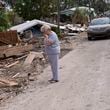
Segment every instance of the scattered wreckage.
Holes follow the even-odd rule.
[[[13,94],[11,94],[12,96],[22,90],[29,81],[35,80],[36,76],[41,73],[42,69],[43,71],[42,65],[46,66],[45,65],[45,60],[43,56],[42,51],[39,51],[39,49],[36,51],[34,51],[34,48],[33,41],[29,42],[25,40],[20,38],[17,32],[18,31],[13,30],[13,31],[0,32],[0,89],[0,102],[1,102],[9,97],[10,97],[10,92]],[[34,40],[37,49],[38,48],[43,44],[41,44],[39,42],[39,40],[35,39],[37,40]],[[9,92],[7,91],[11,91]]]
[[[34,21],[18,25],[11,28],[8,31],[4,32],[0,32],[0,89],[0,103],[8,98],[12,95],[13,96],[17,95],[18,93],[23,91],[29,83],[31,81],[33,81],[37,79],[37,75],[41,74],[43,71],[43,70],[47,65],[47,60],[42,50],[43,50],[43,37],[39,37],[37,38],[34,36],[33,35],[32,31],[30,31],[31,27],[36,25],[36,20],[34,20]],[[61,57],[66,53],[73,49],[74,46],[72,45],[75,44],[70,41],[72,40],[67,37],[69,36],[66,36],[61,42],[61,49],[64,50],[65,48],[66,52],[62,50]],[[38,21],[37,19],[37,24],[43,25],[44,22]],[[61,27],[59,28],[66,29],[66,26]],[[57,25],[50,24],[49,25],[57,27],[55,26]],[[71,29],[69,26],[67,27],[70,29]],[[23,36],[24,34],[25,32],[25,37]],[[78,34],[74,35],[77,36],[77,35]]]

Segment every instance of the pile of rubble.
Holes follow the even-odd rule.
[[[25,86],[26,87],[28,85],[29,81],[33,81],[37,79],[37,75],[38,75],[43,72],[43,68],[45,68],[45,66],[47,63],[44,58],[42,53],[40,52],[34,52],[30,51],[32,52],[27,53],[24,55],[20,57],[12,57],[4,59],[3,58],[0,62],[0,101],[2,101],[10,96],[11,93],[12,96],[17,94],[23,90]],[[6,95],[3,95],[4,94]]]
[[[42,48],[43,44],[41,44],[43,39],[39,40],[39,39],[34,40],[34,44],[32,39],[31,43],[26,42],[22,42],[24,41],[20,39],[16,31],[9,31],[7,32],[0,32],[0,102],[4,101],[5,100],[11,96],[17,95],[20,92],[28,85],[29,81],[33,81],[37,79],[37,74],[38,76],[41,72],[42,74],[43,69],[47,63],[45,59],[44,58],[41,48]],[[36,51],[33,50],[35,49]]]
[[[42,50],[43,48],[43,39],[42,37],[37,39],[31,39],[31,41],[29,42],[24,42],[20,40],[20,42],[18,37],[15,33],[14,36],[11,31],[10,38],[8,35],[8,39],[5,37],[1,37],[0,42],[1,46],[0,47],[0,103],[9,98],[12,96],[15,96],[21,92],[26,88],[30,81],[34,81],[37,80],[37,76],[41,74],[43,71],[45,67],[47,67],[48,62],[44,55]],[[73,49],[74,45],[73,44],[75,43],[71,42],[75,39],[72,40],[71,38],[73,37],[66,37],[62,40],[61,41],[61,57],[62,57],[66,54]],[[10,42],[11,39],[11,44]]]

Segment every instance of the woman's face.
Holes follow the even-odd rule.
[[[46,30],[45,29],[44,34],[49,35],[49,30]]]
[[[45,32],[44,30],[43,35],[46,39],[48,36],[48,32],[46,31]]]

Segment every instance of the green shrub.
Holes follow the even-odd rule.
[[[6,31],[9,27],[10,25],[9,20],[7,14],[4,10],[0,10],[0,31]]]
[[[57,34],[59,39],[63,38],[62,37],[61,29],[60,31],[58,28],[59,27],[52,27],[52,30]]]

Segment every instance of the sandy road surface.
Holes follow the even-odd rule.
[[[44,72],[40,77],[39,75],[39,81],[36,82],[33,88],[34,89],[29,89],[27,92],[20,95],[13,99],[7,104],[6,103],[5,107],[0,107],[0,110],[110,110],[110,41],[109,39],[107,40],[92,41],[90,42],[86,41],[86,40],[75,49],[65,56],[60,60],[60,71],[61,81],[58,83],[54,84],[50,84],[46,81],[50,78],[50,67],[46,68]]]

